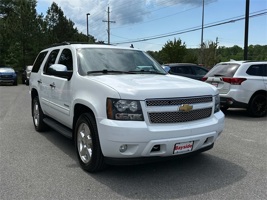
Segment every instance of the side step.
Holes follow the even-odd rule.
[[[66,137],[70,139],[72,139],[72,130],[68,128],[56,121],[50,118],[45,118],[43,119],[44,123],[45,123],[56,131],[60,133]]]

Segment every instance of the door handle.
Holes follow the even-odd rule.
[[[40,80],[37,81],[40,85],[42,82],[41,78]]]
[[[50,85],[51,88],[55,88],[55,84],[54,82],[51,84]]]

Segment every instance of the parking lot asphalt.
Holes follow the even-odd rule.
[[[231,109],[225,113],[226,117],[224,132],[211,150],[196,156],[151,164],[132,166],[111,166],[99,173],[91,174],[84,171],[80,168],[76,157],[74,146],[72,141],[52,130],[42,133],[36,132],[32,123],[31,113],[30,109],[31,105],[28,86],[20,85],[16,86],[0,86],[0,190],[0,200],[18,199],[22,200],[49,199],[156,199],[196,199],[200,200],[215,199],[257,199],[262,200],[267,199],[267,117],[259,118],[249,118],[244,110]]]

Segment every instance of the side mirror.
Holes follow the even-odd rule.
[[[165,65],[162,65],[162,67],[165,71],[165,72],[169,73],[170,69],[170,67]]]
[[[73,72],[72,70],[68,70],[66,66],[61,64],[54,64],[50,66],[49,65],[47,72],[48,75],[53,75],[58,77],[65,78],[68,80],[70,80],[72,76]]]

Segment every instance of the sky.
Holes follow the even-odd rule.
[[[87,26],[88,24],[89,34],[95,37],[99,41],[103,41],[108,42],[108,23],[102,21],[108,21],[108,6],[110,13],[110,43],[121,46],[130,46],[132,43],[135,48],[144,50],[159,51],[169,41],[174,41],[174,39],[179,39],[185,44],[187,48],[197,48],[200,46],[202,33],[202,19],[204,23],[203,36],[203,42],[216,41],[217,37],[219,46],[231,47],[237,45],[243,48],[244,44],[245,20],[241,18],[245,17],[246,0],[41,0],[37,0],[37,12],[45,16],[48,9],[54,1],[61,9],[66,18],[74,22],[78,31],[87,34]],[[248,45],[267,45],[267,0],[250,0],[250,12],[248,40]],[[202,2],[204,1],[204,18],[202,18],[203,10]]]

